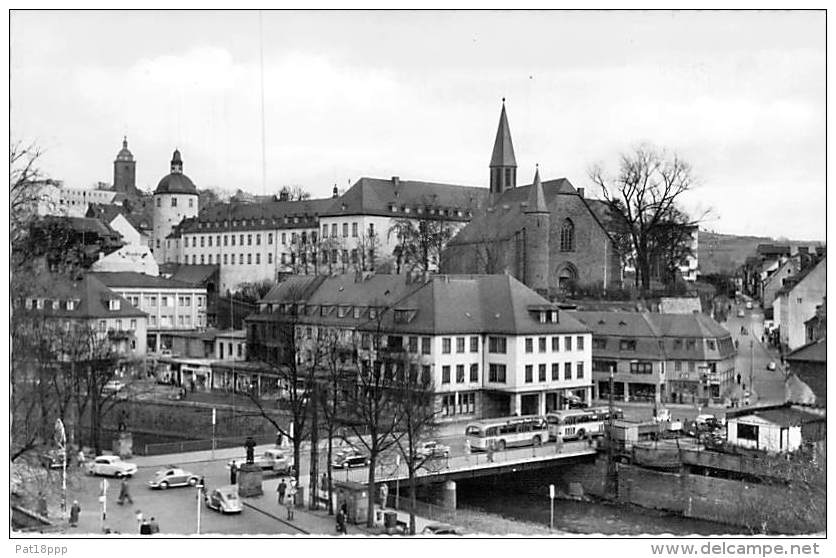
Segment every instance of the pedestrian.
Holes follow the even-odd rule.
[[[488,462],[494,462],[493,454],[494,450],[494,446],[492,441],[489,441],[486,447],[487,458]]]
[[[83,467],[85,463],[86,457],[83,450],[81,449],[80,449],[77,456],[78,465],[80,469],[83,468]]]
[[[387,507],[388,497],[388,485],[382,482],[379,490],[379,494],[381,506],[383,508]]]
[[[137,522],[138,526],[141,527],[141,526],[144,521],[144,516],[141,510],[136,510],[135,515]]]
[[[149,523],[151,534],[156,534],[160,532],[159,526],[155,518],[156,517],[151,517]]]
[[[283,442],[283,435],[281,431],[277,431],[276,440],[276,447],[281,447]]]
[[[287,520],[294,520],[295,502],[295,497],[297,492],[295,486],[291,486],[288,490],[286,498],[287,498],[287,502],[286,506],[287,510]]]
[[[81,508],[77,500],[74,500],[70,510],[69,523],[70,527],[77,527],[79,519]]]
[[[338,534],[347,534],[347,528],[346,505],[342,504],[337,514],[336,519],[336,529]]]
[[[46,497],[43,492],[39,492],[38,499],[37,501],[38,505],[38,514],[44,517],[48,517],[48,508],[47,501]]]
[[[190,379],[190,392],[193,393],[195,392],[195,388],[196,386],[194,378]]]
[[[230,468],[230,484],[235,485],[237,484],[237,476],[238,468],[237,464],[235,460],[233,460],[231,465]]]
[[[277,487],[278,501],[277,503],[280,505],[283,503],[287,489],[287,486],[283,477]]]
[[[465,441],[465,454],[468,455],[471,453],[471,445],[470,440],[466,438]]]
[[[134,503],[130,494],[128,480],[123,478],[120,485],[120,492],[117,500],[117,504],[122,505],[126,500],[132,504]]]
[[[555,445],[556,453],[562,453],[563,444],[563,440],[562,435],[558,434],[555,439]]]

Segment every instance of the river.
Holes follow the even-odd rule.
[[[594,502],[584,502],[555,499],[555,530],[576,534],[628,535],[648,534],[653,535],[702,535],[747,534],[743,528],[714,522],[695,519],[632,506]],[[457,488],[457,507],[469,509],[502,516],[506,518],[548,525],[550,515],[548,493],[548,487],[543,487],[541,496],[523,492],[517,487],[502,488],[492,484],[488,490],[485,484],[475,482],[461,482]]]

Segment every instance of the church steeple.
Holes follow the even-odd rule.
[[[517,166],[505,106],[505,98],[503,98],[501,114],[490,164],[490,191],[494,194],[500,194],[509,189],[516,187],[516,174]]]
[[[178,174],[182,173],[183,169],[183,164],[181,156],[179,149],[175,149],[171,162],[170,171],[173,174],[177,173]]]
[[[533,182],[529,194],[527,206],[524,212],[527,213],[549,213],[548,208],[546,205],[544,193],[539,173],[539,166],[538,164]]]

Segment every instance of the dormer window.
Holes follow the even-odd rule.
[[[330,313],[331,307],[329,306],[323,305],[321,308],[321,316],[326,316]]]
[[[372,319],[376,319],[377,317],[377,312],[376,308],[370,308],[369,311],[369,318]]]
[[[60,308],[60,302],[58,299],[54,299],[53,301],[52,299],[52,309],[55,310],[59,310]]]
[[[109,310],[113,311],[117,311],[120,310],[120,302],[122,302],[118,299],[110,299],[109,302]]]
[[[397,206],[395,204],[391,204],[390,207],[390,211],[394,213],[396,213],[398,210]]]
[[[339,307],[338,308],[338,317],[341,318],[345,317],[348,313],[350,311],[351,307],[347,306],[341,306]]]
[[[75,309],[79,301],[75,300],[67,300],[66,303],[66,310],[71,311]]]
[[[405,324],[411,322],[414,317],[416,313],[416,309],[396,309],[394,312],[394,319],[395,323],[401,324]]]
[[[550,321],[553,323],[558,323],[558,313],[556,310],[552,310],[550,313]]]
[[[35,299],[26,298],[24,303],[26,309],[31,309],[33,308],[34,300]]]
[[[411,212],[411,208],[407,206],[403,208],[403,212],[407,214],[409,214]]]
[[[36,308],[40,310],[44,308],[44,299],[39,298],[37,299],[36,300]]]
[[[359,307],[354,307],[353,310],[353,318],[355,319],[359,319],[361,315],[362,309]]]
[[[547,312],[544,311],[540,311],[539,314],[539,319],[540,323],[546,323],[546,320]]]

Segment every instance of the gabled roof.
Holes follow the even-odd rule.
[[[529,196],[527,206],[524,212],[527,213],[548,213],[548,209],[545,202],[545,198],[539,173],[539,168],[536,168],[534,180],[532,185],[529,189]]]
[[[789,361],[796,361],[813,362],[826,363],[827,357],[827,351],[826,338],[822,338],[802,346],[788,354],[785,358]]]
[[[150,288],[173,289],[192,289],[196,288],[191,284],[162,277],[157,277],[135,272],[92,272],[88,274],[110,288]]]
[[[807,276],[820,266],[823,266],[826,271],[826,257],[824,257],[815,264],[810,265],[796,274],[787,278],[784,282],[784,286],[776,292],[776,299],[781,296],[793,290],[794,288],[805,280]]]
[[[382,179],[362,177],[347,191],[341,197],[327,200],[333,205],[321,214],[325,216],[352,215],[378,215],[399,218],[405,216],[404,208],[410,208],[409,217],[418,217],[416,208],[442,208],[462,211],[461,218],[454,213],[438,217],[453,220],[467,220],[468,214],[483,206],[487,200],[490,193],[486,188],[396,179]],[[423,212],[422,217],[432,217]],[[393,205],[397,211],[392,211]]]
[[[179,228],[179,233],[209,232],[227,230],[258,230],[268,228],[318,228],[318,223],[316,218],[332,206],[334,199],[321,199],[294,201],[269,201],[261,203],[233,202],[216,204],[201,211],[197,217],[183,221]],[[292,222],[295,217],[300,218],[298,223]],[[287,217],[289,223],[284,222]]]
[[[210,279],[212,275],[219,272],[219,265],[215,264],[177,264],[168,263],[160,266],[160,271],[166,275],[172,280],[191,285],[192,286],[203,286],[206,281]]]
[[[503,98],[503,103],[494,146],[489,167],[517,167],[516,163],[506,111]]]
[[[35,278],[28,298],[42,298],[60,301],[59,309],[53,309],[51,305],[45,304],[43,310],[37,310],[45,315],[62,318],[85,319],[95,319],[133,317],[146,317],[146,313],[136,308],[132,304],[110,289],[92,274],[88,273],[75,280],[63,275],[48,273],[41,273]],[[108,304],[113,298],[120,301],[119,310],[110,310]],[[73,310],[67,310],[66,300],[75,300],[79,302]]]
[[[106,237],[110,236],[116,238],[120,237],[119,233],[115,231],[107,224],[96,218],[63,216],[56,216],[50,215],[42,218],[45,222],[56,221],[64,221],[74,232],[82,234],[96,234],[102,237]]]

